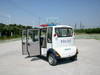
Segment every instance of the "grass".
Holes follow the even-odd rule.
[[[4,36],[5,37],[0,37],[0,43],[8,42],[13,41],[20,40],[21,38],[21,36],[14,36],[10,37]]]
[[[0,40],[8,40],[16,38],[20,38],[22,36],[17,35],[15,36],[6,36],[0,37]]]
[[[75,35],[76,39],[93,39],[100,40],[100,34],[77,34]]]

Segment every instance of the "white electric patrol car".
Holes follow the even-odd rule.
[[[74,31],[72,27],[71,26],[63,25],[47,24],[42,24],[44,25],[40,25],[40,27],[35,27],[32,29],[23,30],[22,33],[22,54],[25,55],[32,56],[36,56],[38,55],[47,57],[48,61],[50,65],[56,65],[58,60],[59,59],[63,58],[67,58],[69,57],[73,60],[77,59],[78,50],[76,46],[75,47]]]

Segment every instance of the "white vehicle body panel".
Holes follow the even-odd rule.
[[[74,38],[74,32],[72,37],[56,37],[52,36],[53,38],[52,39],[53,43],[52,41],[53,48],[56,52],[57,50],[57,52],[61,57],[62,58],[71,57],[69,56],[74,56],[76,53],[76,49],[77,49],[74,43],[75,43]],[[54,26],[53,31],[53,36],[55,33],[55,28],[59,28],[58,27],[60,28],[63,27],[68,28],[72,28],[72,27],[64,25],[60,25],[58,26]]]

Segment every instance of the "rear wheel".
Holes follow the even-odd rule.
[[[50,65],[55,66],[57,64],[57,60],[53,54],[49,54],[48,57],[48,61]]]

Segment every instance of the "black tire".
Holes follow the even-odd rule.
[[[57,60],[54,55],[50,53],[48,56],[48,60],[49,64],[53,66],[57,65]]]
[[[72,61],[77,60],[77,54],[71,57],[70,58]]]

